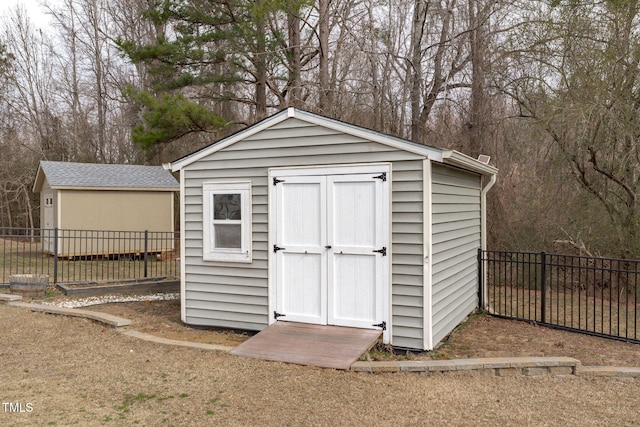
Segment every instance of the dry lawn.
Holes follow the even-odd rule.
[[[401,359],[447,359],[481,357],[534,356],[564,356],[576,358],[586,365],[598,365],[640,367],[640,345],[596,337],[538,326],[525,322],[503,319],[482,315],[473,315],[465,324],[461,325],[437,351],[423,354],[407,353],[391,354],[387,352],[374,351],[368,356],[374,360]],[[140,302],[111,304],[89,307],[87,309],[106,312],[133,320],[133,328],[137,330],[166,338],[232,346],[248,338],[247,334],[236,334],[226,331],[191,328],[180,322],[180,303],[176,300],[164,301]]]
[[[241,358],[221,353],[151,343],[127,337],[89,320],[48,315],[0,305],[0,365],[0,400],[5,403],[31,404],[32,412],[12,413],[0,409],[0,426],[45,425],[161,425],[186,426],[209,425],[249,426],[342,425],[508,425],[512,426],[563,425],[640,425],[640,381],[632,379],[565,377],[491,377],[466,373],[425,376],[417,374],[370,374],[335,371]],[[529,340],[518,327],[527,325],[478,316],[465,328],[455,334],[447,347],[453,355],[465,355],[465,341],[456,341],[460,336],[477,333],[474,343],[496,341],[496,346],[482,351],[497,351],[497,343],[508,343],[503,351],[521,352],[520,343]],[[171,303],[130,303],[101,308],[140,314],[133,319],[135,329],[151,328],[150,318],[166,326],[152,327],[185,337],[212,335],[211,331],[193,331],[171,320]],[[500,337],[488,338],[484,333],[494,333],[504,327]],[[519,335],[514,342],[507,337],[510,329]],[[223,339],[236,339],[228,332]],[[614,346],[625,347],[622,343],[612,342]],[[576,335],[552,330],[566,336]]]

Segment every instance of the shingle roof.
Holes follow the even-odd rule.
[[[43,172],[52,188],[68,187],[113,188],[124,189],[128,188],[145,189],[158,189],[179,190],[179,182],[166,170],[161,166],[124,165],[118,164],[101,164],[79,163],[47,161],[41,161],[38,175]]]

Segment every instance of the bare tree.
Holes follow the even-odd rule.
[[[319,98],[319,104],[318,106],[321,111],[326,109],[331,102],[331,97],[329,89],[329,34],[330,30],[329,21],[329,10],[330,0],[318,0],[318,45],[319,55],[318,68]]]
[[[640,100],[637,89],[640,85],[640,42],[636,30],[639,17],[638,1],[568,4],[560,3],[541,8],[542,14],[522,28],[527,32],[527,37],[520,39],[523,43],[512,57],[519,68],[514,70],[514,77],[506,88],[518,103],[522,116],[532,119],[545,130],[555,143],[576,181],[592,199],[599,202],[610,219],[610,233],[616,236],[619,255],[623,257],[638,256],[640,231],[640,152],[637,140],[640,130]]]

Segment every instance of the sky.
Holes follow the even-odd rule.
[[[42,0],[2,0],[0,7],[1,15],[5,16],[9,11],[14,9],[17,4],[24,6],[28,13],[30,19],[36,27],[43,27],[49,24],[49,18],[43,11],[44,9],[41,5]],[[51,0],[48,1],[51,3]],[[55,0],[52,2],[55,3]]]

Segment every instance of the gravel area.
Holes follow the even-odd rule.
[[[83,319],[47,315],[0,304],[0,365],[0,400],[5,408],[23,408],[23,412],[0,410],[0,426],[77,425],[172,425],[176,426],[207,425],[249,426],[346,425],[354,426],[385,425],[432,425],[587,426],[640,425],[640,380],[616,378],[546,377],[491,377],[466,373],[435,374],[430,376],[406,373],[372,374],[336,371],[241,358],[222,353],[156,344],[133,339],[94,322]]]
[[[80,308],[106,304],[146,301],[160,301],[177,300],[181,297],[179,293],[157,293],[159,294],[145,295],[108,295],[80,298],[70,298],[62,297],[50,300],[33,301],[40,304],[68,308]]]

